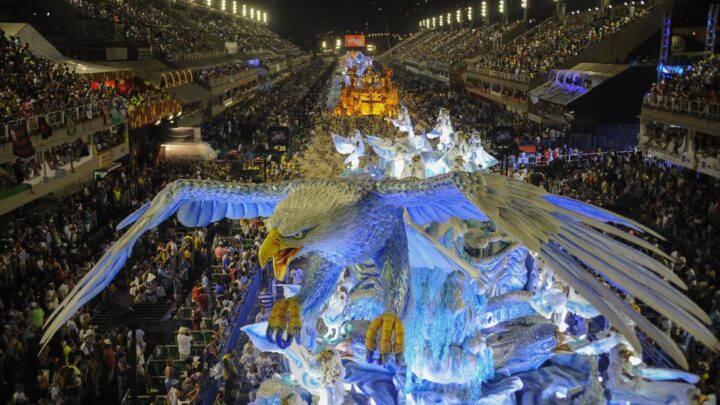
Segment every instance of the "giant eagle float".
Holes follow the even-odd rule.
[[[261,264],[271,260],[276,278],[283,279],[290,262],[299,255],[308,255],[308,267],[298,294],[275,303],[264,336],[254,335],[281,350],[300,352],[295,345],[312,348],[318,345],[314,328],[345,269],[354,266],[373,266],[379,273],[374,288],[380,291],[371,309],[360,299],[354,321],[370,321],[363,333],[365,364],[346,364],[344,378],[362,387],[389,374],[376,370],[358,382],[363,366],[371,364],[403,365],[428,388],[444,381],[448,371],[440,366],[429,369],[426,364],[431,357],[449,356],[446,348],[417,340],[424,334],[430,342],[440,333],[430,324],[413,324],[415,314],[430,311],[421,289],[443,268],[457,268],[461,273],[453,284],[460,290],[472,283],[481,291],[491,291],[493,281],[458,260],[426,232],[429,226],[460,220],[490,223],[515,246],[523,246],[545,263],[582,298],[573,302],[587,302],[602,314],[637,354],[643,351],[635,327],[659,345],[681,367],[687,369],[687,360],[671,338],[633,308],[624,298],[632,295],[715,351],[720,350],[720,343],[706,326],[711,322],[707,314],[680,291],[687,287],[669,268],[651,256],[670,258],[653,244],[635,235],[640,232],[662,238],[648,228],[606,210],[571,199],[549,194],[538,187],[496,174],[455,172],[426,179],[388,179],[377,181],[354,178],[313,179],[264,184],[228,183],[216,181],[180,180],[172,182],[152,200],[120,223],[118,229],[129,228],[109,249],[48,318],[41,344],[45,345],[80,308],[107,287],[126,262],[140,236],[175,214],[184,226],[201,227],[225,218],[233,219],[267,217],[268,234],[258,251]],[[464,335],[445,339],[471,343],[458,352],[480,365],[486,338]],[[529,331],[547,330],[553,335],[553,326],[524,317],[509,321],[524,333],[529,345],[538,340]],[[451,262],[447,267],[418,262],[436,260],[424,251],[435,248],[447,255]],[[477,327],[500,335],[511,326],[484,318]],[[487,313],[513,300],[507,299],[482,303]],[[501,356],[512,356],[512,350],[495,353],[496,369]],[[487,344],[503,345],[506,340],[489,339]],[[423,273],[412,272],[413,266],[431,269]],[[518,388],[518,380],[511,380],[504,386]],[[492,368],[477,378],[486,379],[492,375]],[[554,299],[551,291],[544,295],[545,302]],[[464,297],[460,300],[479,302],[477,297]],[[475,374],[461,374],[466,382]],[[414,337],[404,335],[411,329]]]

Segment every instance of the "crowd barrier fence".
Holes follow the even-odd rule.
[[[675,97],[647,94],[643,100],[643,105],[650,108],[672,112],[715,120],[720,120],[720,103],[710,103],[700,100],[691,100]]]

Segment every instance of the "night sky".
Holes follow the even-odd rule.
[[[463,7],[472,6],[475,10],[479,10],[481,0],[463,1],[433,0],[356,0],[352,1],[330,0],[256,0],[247,4],[254,4],[268,11],[271,17],[271,28],[281,35],[292,39],[297,43],[304,43],[311,46],[319,34],[332,31],[336,34],[347,32],[385,32],[385,16],[389,32],[404,34],[415,31],[419,20]],[[714,0],[675,0],[675,20],[691,19],[691,23],[704,25],[707,14],[707,7]],[[554,0],[528,0],[530,4],[530,18],[543,19],[549,17],[554,11]],[[600,0],[568,0],[568,11],[599,5]],[[522,15],[520,0],[506,0],[511,10],[511,17],[518,18]],[[488,0],[491,21],[497,18],[497,0]],[[618,3],[618,0],[612,0],[612,3]]]

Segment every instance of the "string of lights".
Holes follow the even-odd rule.
[[[201,6],[225,13],[237,17],[265,24],[268,24],[268,19],[269,17],[267,12],[254,7],[250,7],[246,4],[238,4],[238,2],[234,0],[188,0],[186,1],[196,6]]]
[[[446,27],[459,26],[465,23],[472,23],[474,16],[474,10],[472,6],[456,9],[455,12],[449,12],[441,14],[437,17],[429,17],[419,21],[418,26],[423,29],[427,29],[448,26]]]

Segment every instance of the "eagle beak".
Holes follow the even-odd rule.
[[[276,279],[280,281],[284,280],[288,265],[303,247],[292,247],[287,245],[279,231],[273,228],[269,233],[260,247],[258,256],[260,264],[263,268],[271,257],[273,260],[273,268]]]

